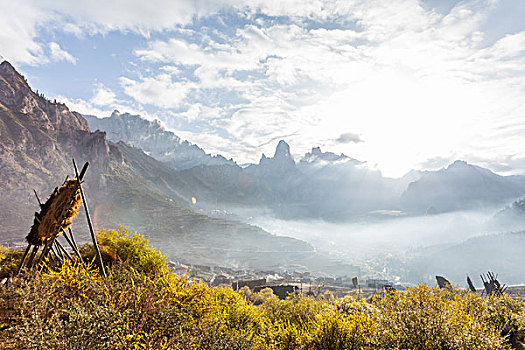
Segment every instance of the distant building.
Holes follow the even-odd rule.
[[[288,295],[293,294],[300,289],[296,286],[290,285],[282,285],[270,286],[262,285],[264,286],[259,286],[254,288],[253,291],[257,293],[266,288],[271,288],[273,292],[279,299],[284,300]]]
[[[237,290],[241,289],[245,286],[248,286],[252,291],[256,287],[262,286],[266,285],[266,279],[265,278],[261,279],[251,280],[237,281],[232,283],[232,289]]]
[[[213,286],[217,286],[223,284],[231,284],[231,279],[228,277],[224,275],[215,275],[210,281],[210,285]]]
[[[377,289],[381,289],[386,285],[392,284],[387,280],[381,279],[367,279],[366,282],[367,287]]]
[[[204,265],[193,265],[194,268],[200,271],[208,273],[212,272],[212,268],[210,266]]]

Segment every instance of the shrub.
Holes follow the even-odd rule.
[[[332,309],[317,315],[315,324],[308,342],[307,349],[318,350],[345,350],[369,348],[372,340],[374,327],[374,321],[364,314],[358,313],[345,314],[337,312],[335,309]]]
[[[110,263],[116,261],[128,263],[140,272],[151,275],[164,275],[168,273],[167,262],[167,258],[159,251],[149,247],[149,242],[143,235],[136,232],[130,234],[128,229],[124,226],[120,226],[116,229],[103,229],[98,232],[97,237],[98,243],[103,255],[105,262]],[[86,244],[81,247],[81,253],[89,261],[94,260],[95,256],[95,252],[92,245]]]
[[[23,254],[23,251],[18,249],[10,249],[0,245],[0,279],[7,278],[5,277],[13,276],[19,264]]]
[[[431,288],[424,285],[419,285],[402,293],[394,293],[377,302],[378,340],[382,347],[391,348],[418,349],[504,349],[503,341],[496,328],[485,322],[483,315],[483,304],[480,297],[464,291]]]
[[[256,293],[252,293],[250,294],[250,298],[251,302],[255,305],[259,305],[263,304],[266,300],[271,299],[277,299],[277,296],[272,292],[274,291],[270,288],[265,288]]]
[[[523,301],[513,299],[508,296],[483,298],[462,290],[442,290],[421,285],[402,292],[394,292],[384,298],[370,302],[350,296],[338,299],[328,294],[318,300],[297,294],[289,295],[286,300],[280,300],[268,289],[253,294],[248,288],[237,292],[229,288],[213,288],[169,274],[165,257],[149,247],[143,236],[136,234],[130,235],[125,228],[100,232],[99,239],[107,260],[112,256],[107,278],[102,278],[94,264],[68,261],[59,267],[51,266],[42,273],[23,273],[15,278],[11,288],[0,288],[0,348],[13,349],[247,349],[305,349],[491,349],[520,348],[525,328],[525,307]],[[22,253],[2,249],[2,261],[12,261],[4,257]],[[93,258],[93,247],[83,246],[88,261]]]
[[[261,306],[265,313],[269,326],[265,339],[265,343],[272,349],[298,349],[307,345],[308,336],[316,321],[316,316],[329,306],[327,303],[316,300],[310,297],[306,297],[298,294],[292,294],[284,300],[280,300],[275,297],[271,298],[267,298]]]
[[[512,299],[509,295],[504,294],[502,297],[492,296],[482,299],[482,315],[485,322],[492,327],[514,347],[522,346],[521,343],[525,335],[525,306],[523,302],[524,301]]]

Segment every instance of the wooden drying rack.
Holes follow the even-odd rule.
[[[87,161],[79,173],[75,160],[72,159],[74,170],[75,171],[76,187],[62,208],[60,215],[56,216],[56,224],[50,236],[37,242],[28,240],[28,245],[25,250],[15,275],[19,273],[24,269],[41,271],[45,265],[43,262],[48,256],[62,264],[66,259],[74,260],[57,238],[61,235],[63,236],[75,255],[81,260],[82,258],[72,230],[65,222],[66,218],[73,219],[67,215],[71,215],[73,205],[75,204],[75,196],[80,192],[81,198],[93,245],[95,249],[100,270],[102,275],[106,277],[104,265],[90,216],[86,198],[82,186],[83,180],[89,164]],[[39,225],[41,221],[41,217],[40,213],[35,213],[35,221],[34,225]],[[41,210],[44,206],[41,202],[35,190],[34,191]],[[34,259],[41,246],[42,250],[37,262]],[[58,186],[50,197],[58,198],[56,197]],[[68,181],[67,176],[64,185]],[[67,233],[65,228],[67,226]]]

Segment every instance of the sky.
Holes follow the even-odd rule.
[[[240,163],[257,162],[263,153],[271,156],[279,139],[287,140],[296,159],[318,145],[325,151],[346,154],[382,171],[385,176],[399,177],[411,169],[438,169],[458,159],[487,167],[501,174],[525,174],[525,44],[525,0],[349,0],[339,1],[317,0],[224,0],[77,1],[59,0],[0,0],[0,56],[9,61],[26,77],[33,88],[81,113],[107,117],[114,109],[162,121],[167,128],[214,154],[219,153]]]

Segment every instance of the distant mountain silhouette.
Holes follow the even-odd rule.
[[[277,144],[273,156],[262,155],[258,164],[251,164],[242,168],[232,161],[220,156],[209,156],[198,146],[182,140],[172,132],[167,130],[157,121],[147,120],[139,116],[116,111],[108,118],[86,117],[92,129],[103,129],[113,141],[123,141],[141,149],[154,158],[179,171],[178,175],[184,184],[178,187],[178,193],[184,196],[198,195],[202,204],[208,204],[208,209],[218,205],[224,208],[245,207],[270,210],[277,217],[298,219],[311,218],[320,218],[328,220],[351,220],[370,215],[377,219],[379,213],[398,211],[416,215],[423,214],[431,215],[444,212],[474,208],[479,206],[504,204],[525,194],[525,176],[500,176],[486,169],[458,160],[446,168],[435,171],[411,171],[399,179],[386,178],[376,169],[368,167],[366,163],[345,155],[322,151],[320,147],[315,147],[296,162],[288,144],[282,139]]]
[[[524,195],[525,191],[525,176],[500,176],[486,169],[457,160],[446,168],[436,171],[426,172],[421,175],[420,179],[409,184],[401,199],[403,207],[417,213],[424,213],[426,208],[433,207],[436,212],[442,212],[473,208],[485,205],[500,205]]]

